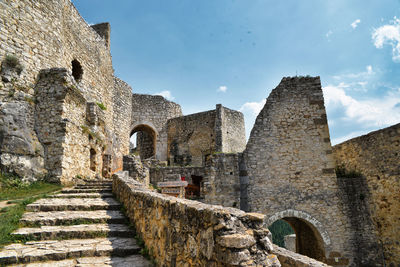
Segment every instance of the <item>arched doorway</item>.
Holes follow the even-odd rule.
[[[293,247],[296,253],[302,254],[320,261],[326,261],[325,252],[326,247],[331,243],[327,232],[323,229],[321,224],[314,218],[305,212],[292,210],[287,210],[275,214],[266,220],[266,224],[270,229],[273,235],[275,230],[273,228],[278,222],[283,228],[285,223],[291,227],[295,235],[295,243]],[[291,231],[287,231],[289,235]]]
[[[144,124],[136,125],[131,132],[130,137],[130,153],[139,155],[142,160],[149,158],[154,156],[156,152],[156,140],[157,136],[154,129],[148,125]]]

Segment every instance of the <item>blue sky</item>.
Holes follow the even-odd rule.
[[[245,115],[247,135],[251,130],[254,120],[270,91],[278,85],[282,77],[300,75],[320,76],[323,87],[331,137],[333,144],[400,122],[400,20],[395,16],[400,16],[400,0],[351,1],[291,0],[279,1],[273,0],[193,0],[72,0],[75,6],[88,23],[93,24],[107,21],[111,23],[111,50],[116,75],[130,84],[135,93],[161,94],[181,105],[185,114],[214,109],[217,102],[233,109],[241,110]]]

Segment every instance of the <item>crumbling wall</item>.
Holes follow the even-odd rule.
[[[113,154],[113,171],[122,170],[122,157],[129,154],[130,136],[132,120],[131,116],[132,110],[132,88],[126,83],[118,78],[114,78],[113,103],[113,121],[114,125],[113,132],[114,137]]]
[[[167,120],[182,115],[181,107],[175,103],[167,100],[161,96],[155,95],[133,94],[132,98],[131,127],[130,135],[139,127],[145,126],[150,128],[156,134],[156,144],[155,148],[156,158],[163,161],[167,160],[167,142],[168,138],[167,133]]]
[[[74,178],[79,176],[92,178],[96,175],[102,175],[102,167],[103,155],[107,153],[105,142],[107,133],[102,125],[102,116],[99,116],[99,110],[96,104],[92,103],[88,103],[84,97],[80,88],[66,69],[51,69],[42,71],[39,76],[38,82],[35,88],[36,109],[35,114],[35,130],[39,139],[44,149],[44,166],[48,171],[49,177],[58,182],[65,184],[73,183]],[[90,150],[95,151],[95,158],[93,159],[96,163],[95,170],[91,170],[90,161]]]
[[[366,212],[370,213],[378,238],[377,245],[383,245],[385,261],[387,266],[393,265],[394,266],[400,262],[400,248],[399,244],[400,236],[400,199],[399,195],[400,189],[400,127],[400,123],[396,125],[358,137],[332,147],[337,166],[342,166],[349,171],[356,171],[361,172],[362,177],[358,178],[342,178],[345,187],[350,187],[354,180],[360,181],[354,187],[353,196],[364,199],[367,203]],[[365,229],[363,229],[362,234],[365,234]],[[371,230],[366,232],[371,234]],[[376,255],[380,259],[381,255]]]
[[[293,78],[283,78],[281,82],[270,94],[264,107],[257,117],[244,153],[244,157],[249,178],[248,191],[249,206],[251,211],[260,212],[267,215],[271,219],[296,218],[292,220],[303,223],[315,233],[315,244],[322,249],[322,255],[315,251],[323,260],[332,265],[350,265],[353,258],[353,249],[356,244],[352,244],[351,226],[338,193],[338,187],[336,179],[323,96],[319,77],[295,77]]]
[[[216,130],[215,128],[217,138],[216,143],[220,148],[216,150],[221,152],[228,153],[234,153],[243,152],[246,146],[245,126],[243,113],[227,108],[220,105],[216,105],[217,119],[221,121],[216,121]],[[221,140],[219,140],[218,136],[221,136]]]
[[[203,192],[204,196],[204,202],[209,204],[220,205],[227,207],[239,208],[240,204],[240,193],[239,170],[238,154],[231,154],[217,153],[210,157],[206,164],[207,172],[207,176],[205,180]]]
[[[216,148],[214,127],[215,127],[216,114],[215,110],[208,111],[170,119],[168,122],[168,160],[170,165],[182,165],[203,166],[205,162],[205,158],[213,153]]]
[[[264,215],[246,213],[237,209],[222,208],[221,206],[213,206],[194,201],[177,198],[159,194],[146,189],[136,182],[132,178],[121,173],[113,174],[113,191],[124,205],[129,218],[136,228],[137,234],[141,236],[150,252],[160,266],[250,266],[280,266],[276,256],[271,252],[272,244],[267,236],[269,232],[263,225]]]
[[[8,0],[0,2],[0,26],[1,30],[0,39],[1,44],[0,49],[1,70],[0,75],[0,99],[2,108],[1,117],[6,118],[11,116],[15,118],[19,117],[23,123],[6,122],[0,125],[1,133],[0,148],[6,152],[8,146],[20,147],[25,153],[3,153],[2,169],[11,170],[28,180],[33,180],[44,176],[43,167],[46,150],[42,149],[44,144],[39,144],[34,127],[35,121],[34,115],[36,102],[35,95],[36,81],[42,69],[56,68],[65,68],[71,73],[77,74],[76,67],[74,72],[72,63],[74,59],[81,69],[81,73],[74,78],[83,96],[88,102],[101,103],[107,110],[104,114],[105,133],[113,130],[113,120],[112,89],[114,84],[111,57],[107,40],[109,36],[109,27],[102,27],[101,36],[91,27],[86,23],[69,0],[40,1],[15,1]],[[24,114],[17,115],[16,110],[24,110]],[[18,136],[12,132],[19,132]],[[37,152],[25,152],[33,150]],[[53,108],[50,103],[49,109]]]

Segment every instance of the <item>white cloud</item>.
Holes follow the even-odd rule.
[[[325,37],[326,35],[326,38],[329,38],[331,34],[332,36],[333,32],[334,31],[330,30],[326,33]]]
[[[382,26],[374,30],[372,34],[372,37],[375,47],[379,49],[383,48],[383,44],[388,44],[392,46],[392,57],[393,61],[398,62],[400,62],[400,20],[395,17],[394,16],[394,20],[393,20],[388,24]]]
[[[221,92],[226,92],[227,90],[227,86],[219,86],[218,90],[216,91]]]
[[[392,91],[380,98],[373,98],[373,97],[361,100],[357,100],[346,93],[346,89],[349,86],[343,82],[336,86],[330,85],[323,88],[324,96],[327,109],[334,108],[338,106],[344,111],[345,117],[341,119],[349,121],[353,121],[356,123],[361,123],[367,127],[383,127],[400,122],[400,113],[396,111],[395,105],[400,102],[400,92],[396,91]]]
[[[358,19],[354,21],[349,25],[354,29],[357,28],[358,24],[362,21],[360,19]]]
[[[171,93],[170,91],[166,90],[156,93],[152,94],[155,95],[159,95],[164,97],[168,100],[174,100],[174,98]]]
[[[367,65],[366,67],[366,71],[363,71],[355,73],[349,73],[340,75],[336,75],[332,77],[335,79],[341,80],[347,78],[353,79],[360,78],[367,78],[367,77],[375,74],[375,71],[374,71],[372,66],[371,65]]]
[[[238,110],[242,112],[250,111],[254,116],[258,115],[261,110],[264,106],[266,102],[266,99],[264,99],[259,102],[247,102],[241,106],[242,107]]]
[[[366,66],[367,74],[370,75],[374,74],[373,70],[371,65],[367,65],[369,66]]]

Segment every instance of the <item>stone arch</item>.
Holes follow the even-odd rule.
[[[296,236],[296,252],[310,257],[322,261],[326,261],[326,252],[328,248],[331,244],[331,240],[328,233],[323,226],[319,221],[309,214],[303,211],[289,209],[282,211],[278,212],[269,217],[266,217],[264,223],[267,227],[276,221],[281,219],[289,223],[295,232]]]
[[[130,137],[134,134],[137,133],[137,146],[140,157],[143,159],[149,158],[156,155],[157,142],[157,138],[158,134],[155,127],[150,123],[137,123],[131,128]]]

